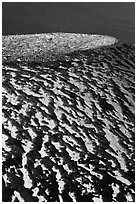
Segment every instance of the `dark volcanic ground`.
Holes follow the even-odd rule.
[[[114,36],[119,39],[127,42],[134,43],[135,41],[135,2],[2,2],[2,31],[3,35],[22,34],[27,34],[57,32],[83,33],[96,34],[101,34]]]
[[[11,202],[20,201],[30,202],[48,201],[53,202],[62,201],[93,202],[98,201],[121,202],[134,201],[134,154],[135,150],[134,146],[135,142],[134,125],[134,79],[135,75],[134,60],[134,47],[128,44],[122,43],[117,43],[112,46],[90,50],[80,51],[67,54],[62,58],[49,63],[28,62],[17,60],[3,63],[3,201]]]

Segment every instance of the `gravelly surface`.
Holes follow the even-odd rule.
[[[11,202],[20,201],[30,202],[51,201],[72,201],[91,202],[99,201],[120,202],[134,201],[134,156],[135,149],[134,145],[135,141],[134,128],[134,79],[135,75],[134,71],[134,47],[130,45],[122,43],[118,43],[109,47],[102,47],[97,49],[81,50],[65,54],[61,59],[50,62],[37,63],[33,61],[16,60],[12,61],[8,60],[3,62],[3,201]]]
[[[3,48],[2,53],[3,57],[3,61],[12,60],[16,60],[18,59],[28,61],[38,61],[36,62],[47,61],[52,60],[61,55],[65,53],[81,50],[84,50],[98,47],[102,46],[111,45],[117,42],[117,39],[109,36],[97,35],[82,34],[68,33],[48,33],[46,34],[22,35],[15,35],[3,36],[2,40],[3,44]]]

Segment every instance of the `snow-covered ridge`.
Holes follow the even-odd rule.
[[[3,110],[3,165],[3,202],[10,202],[83,202],[133,202],[135,199],[134,185],[135,161],[135,133],[135,110],[134,106],[135,94],[135,70],[134,47],[121,42],[111,46],[102,47],[98,49],[83,50],[64,54],[62,58],[52,61],[43,63],[27,62],[23,63],[19,57],[17,61],[4,63],[2,67],[3,79],[2,112]],[[14,47],[9,44],[6,45],[7,51],[10,46],[12,52],[17,48],[15,55],[16,58],[23,45],[25,50],[30,49],[29,43],[35,44],[34,38],[30,38],[22,45],[18,39]],[[54,55],[57,48],[62,48],[63,53],[63,40],[60,35],[60,44],[55,44],[55,48],[48,47]],[[52,34],[47,37],[47,43],[52,46],[56,38],[51,38]],[[28,56],[28,60],[32,59],[34,53],[27,54],[24,50],[24,55]],[[45,55],[47,47],[43,48],[34,46],[38,51],[41,49]],[[73,49],[77,49],[83,44],[74,43],[78,48]]]
[[[8,60],[6,59],[15,60],[20,59],[20,58],[24,60],[32,60],[37,59],[46,61],[45,60],[46,58],[50,58],[52,56],[54,59],[54,56],[70,52],[82,50],[98,48],[104,46],[109,46],[114,44],[118,42],[116,38],[104,35],[96,35],[69,33],[49,33],[45,34],[41,34],[19,35],[14,35],[4,36],[2,37],[3,47],[3,60]]]

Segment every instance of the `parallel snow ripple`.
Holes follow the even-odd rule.
[[[116,46],[76,52],[65,55],[63,60],[43,64],[39,64],[32,62],[9,62],[3,65],[3,195],[3,200],[8,202],[15,201],[35,202],[44,201],[84,201],[107,201],[111,202],[119,201],[123,202],[128,201],[134,201],[134,144],[135,140],[134,127],[134,48],[125,44],[116,44]]]

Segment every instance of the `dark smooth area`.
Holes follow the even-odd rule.
[[[110,35],[124,41],[134,43],[135,41],[135,3],[133,2],[85,2],[72,3],[66,2],[44,2],[46,3],[30,2],[25,3],[23,2],[2,2],[2,35],[19,34],[32,34],[36,33],[59,32],[71,32],[78,33],[101,34]]]

